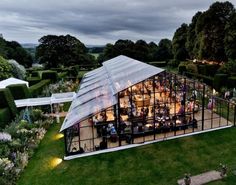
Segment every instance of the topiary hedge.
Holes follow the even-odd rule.
[[[3,89],[0,89],[0,108],[4,108],[8,107],[10,110],[12,118],[13,117],[15,117],[15,116],[18,112],[16,106],[12,95],[9,89],[7,88]]]
[[[36,97],[41,94],[42,91],[44,87],[50,84],[51,80],[47,79],[49,80],[43,80],[36,84],[30,87],[29,86],[29,91],[32,97]]]
[[[29,86],[35,85],[36,84],[40,82],[41,81],[40,77],[28,77],[27,80],[29,82]]]
[[[198,73],[202,75],[207,75],[206,65],[200,65],[196,66],[198,67]]]
[[[178,67],[178,71],[180,75],[181,73],[181,75],[187,72],[187,68],[185,63],[180,63]]]
[[[227,85],[227,81],[228,75],[226,74],[216,74],[214,77],[213,87],[218,91],[221,91],[219,90],[223,87],[226,87]]]
[[[190,78],[202,79],[204,83],[205,83],[210,86],[213,86],[213,78],[208,76],[198,74],[194,73],[186,72],[186,76]]]
[[[52,71],[48,70],[49,71],[41,71],[41,78],[42,80],[49,79],[54,82],[56,82],[58,77],[57,72],[56,71]]]
[[[236,88],[236,76],[231,76],[233,77],[229,77],[228,80],[228,87],[231,88]]]
[[[23,99],[30,98],[31,97],[28,87],[27,88],[26,84],[17,84],[13,85],[10,85],[6,87],[10,90],[10,91],[14,99],[15,100],[19,99]]]
[[[7,107],[3,108],[0,108],[0,128],[5,128],[5,126],[9,123],[11,119],[11,116],[10,109]]]

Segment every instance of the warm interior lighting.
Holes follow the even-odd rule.
[[[57,167],[62,161],[62,159],[60,158],[53,158],[50,163],[50,166],[53,168]]]
[[[55,135],[54,140],[58,140],[64,137],[64,135],[60,133],[59,133]]]

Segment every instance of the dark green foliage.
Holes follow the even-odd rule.
[[[233,77],[229,77],[228,80],[228,87],[231,88],[236,88],[236,76],[231,76]]]
[[[223,87],[226,87],[227,85],[227,81],[228,75],[226,74],[216,74],[214,77],[213,87],[218,91],[221,91],[219,90]]]
[[[56,82],[57,80],[57,76],[58,78],[57,73],[56,71],[51,71],[47,70],[49,71],[42,71],[41,76],[41,78],[42,80],[49,79],[53,82]]]
[[[4,107],[6,108],[0,108],[0,128],[5,128],[6,125],[10,122],[11,118],[11,116],[10,111],[8,107]]]
[[[15,117],[15,116],[18,112],[16,106],[12,95],[9,89],[5,88],[6,89],[0,89],[0,108],[3,108],[8,107],[11,113],[11,116],[14,117]]]
[[[61,79],[65,78],[67,76],[67,72],[60,72],[62,73],[58,73],[58,78]]]
[[[37,46],[36,51],[36,59],[37,59],[42,63],[46,64],[47,69],[48,68],[62,66],[69,66],[79,64],[86,64],[93,63],[94,59],[91,55],[87,54],[87,50],[84,44],[82,43],[76,38],[72,36],[68,35],[64,36],[62,35],[58,36],[54,35],[47,35],[39,39],[39,46]]]
[[[187,24],[182,24],[180,28],[177,29],[174,35],[172,42],[172,50],[174,57],[174,59],[179,60],[185,60],[189,57],[188,54],[187,50],[185,45],[186,45],[187,40],[188,26]]]
[[[188,52],[190,58],[193,59],[196,57],[196,53],[198,50],[199,49],[197,43],[196,45],[197,41],[197,34],[195,29],[197,21],[199,17],[202,13],[200,12],[198,12],[193,16],[192,21],[189,25],[188,27],[187,40],[186,45],[185,45]]]
[[[24,65],[26,67],[30,67],[32,63],[32,58],[31,56],[18,42],[14,41],[6,41],[5,39],[1,38],[0,39],[0,55],[7,59],[12,59],[16,60],[19,64]]]
[[[187,73],[186,64],[187,63],[180,63],[178,67],[178,70],[179,74],[183,75],[186,71]]]
[[[205,83],[210,86],[213,86],[213,78],[208,76],[203,75],[194,73],[187,72],[185,73],[187,77],[192,78],[198,79],[203,81],[203,83]]]
[[[29,82],[29,86],[31,86],[35,84],[40,82],[41,81],[40,77],[28,77],[27,80]]]
[[[152,62],[148,62],[148,64],[158,67],[164,67],[168,64],[167,63],[166,61],[156,61]]]
[[[8,63],[8,61],[1,56],[0,57],[0,80],[3,80],[13,76],[13,70],[12,66]]]
[[[207,75],[206,65],[198,65],[198,73],[202,75]]]
[[[148,43],[148,45],[145,41],[141,40],[138,40],[138,41],[134,43],[133,41],[129,40],[123,40],[119,39],[121,40],[116,41],[114,45],[112,44],[107,44],[104,49],[102,54],[99,55],[98,59],[97,59],[100,64],[104,61],[105,61],[120,55],[124,55],[144,62],[157,61],[167,61],[173,58],[171,48],[171,41],[167,39],[161,39],[158,46],[153,42]]]
[[[187,64],[186,68],[187,72],[193,73],[197,74],[198,73],[198,69],[196,64],[190,63],[188,64]]]
[[[28,86],[27,88],[26,84],[17,84],[15,85],[10,85],[6,87],[10,90],[10,91],[14,99],[15,100],[19,99],[23,99],[30,98],[31,97],[29,91]]]
[[[213,77],[216,73],[220,66],[221,65],[213,64],[207,64],[205,65],[206,71],[206,75],[211,76]]]
[[[48,80],[43,80],[36,84],[30,87],[29,86],[29,91],[32,96],[35,97],[36,97],[41,94],[42,91],[44,87],[45,87],[50,84],[51,80],[47,79]]]
[[[173,58],[172,49],[172,45],[171,40],[167,39],[161,39],[158,45],[158,47],[155,53],[154,54],[154,59],[158,61],[167,61]]]

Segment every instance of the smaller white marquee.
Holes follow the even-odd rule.
[[[17,84],[26,84],[27,87],[29,87],[29,83],[26,81],[11,77],[12,78],[10,78],[0,81],[0,88],[5,88],[10,85]]]

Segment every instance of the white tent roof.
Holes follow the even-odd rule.
[[[4,88],[8,86],[8,85],[19,84],[26,84],[27,87],[29,87],[29,83],[26,81],[21,80],[16,78],[10,77],[12,78],[9,78],[5,80],[0,81],[0,88]]]
[[[74,92],[67,92],[65,93],[55,93],[51,95],[51,97],[32,98],[24,99],[15,100],[16,107],[22,107],[33,106],[48,105],[52,105],[52,104],[68,102],[72,101],[75,97],[76,93]]]
[[[133,59],[122,55],[114,58],[103,63],[103,66],[85,74],[81,82],[80,88],[75,98],[72,103],[68,113],[60,130],[62,131],[87,118],[90,116],[95,114],[116,104],[117,104],[117,93],[123,90],[148,78],[160,73],[164,70]]]

